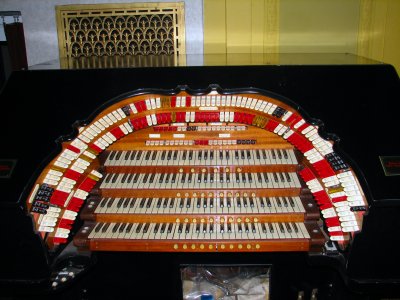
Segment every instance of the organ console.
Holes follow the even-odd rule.
[[[73,124],[73,133],[57,138],[57,148],[36,170],[21,195],[20,202],[31,222],[34,243],[56,261],[62,261],[64,252],[73,250],[73,257],[133,255],[138,258],[158,257],[162,260],[179,261],[173,266],[191,265],[190,260],[202,264],[219,264],[266,263],[277,268],[290,257],[306,257],[318,265],[337,265],[332,268],[348,275],[358,276],[359,258],[353,257],[367,241],[364,230],[371,234],[369,219],[374,219],[373,196],[364,176],[357,164],[340,148],[338,135],[328,132],[324,127],[342,123],[343,134],[352,129],[347,116],[360,117],[366,126],[372,122],[358,110],[351,113],[335,106],[313,102],[329,120],[330,124],[322,122],[297,103],[304,96],[299,92],[299,99],[289,98],[270,89],[252,87],[248,82],[225,87],[230,82],[223,69],[210,70],[224,85],[211,84],[195,89],[196,84],[171,86],[167,88],[138,88],[120,92],[93,107],[91,102],[81,104],[86,113],[75,119],[86,118]],[[242,67],[236,71],[243,71],[252,77],[268,74],[275,82],[283,79],[263,66],[251,75],[252,68]],[[147,82],[152,76],[161,77],[152,71],[132,70],[132,77]],[[64,283],[53,269],[51,279],[53,290]],[[187,82],[209,73],[193,68]],[[180,81],[189,74],[179,68],[170,68]],[[54,112],[57,108],[47,103],[44,107]],[[72,112],[79,108],[68,107],[66,111],[74,117]],[[346,144],[351,149],[357,145]]]

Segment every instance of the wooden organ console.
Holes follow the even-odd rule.
[[[20,197],[34,232],[31,243],[40,243],[46,255],[34,261],[45,266],[50,256],[56,261],[62,261],[64,251],[73,251],[75,257],[96,255],[100,257],[134,255],[137,264],[148,256],[159,264],[167,262],[171,268],[194,261],[202,264],[266,262],[284,268],[287,258],[306,257],[318,265],[334,265],[339,272],[360,276],[361,259],[368,243],[365,230],[371,235],[371,219],[377,218],[371,203],[372,194],[358,165],[339,147],[339,137],[325,129],[333,124],[316,119],[297,103],[295,97],[287,98],[274,86],[258,84],[261,88],[254,88],[252,80],[230,85],[224,69],[199,70],[191,69],[192,75],[180,68],[170,68],[166,71],[176,72],[179,83],[186,79],[199,84],[172,86],[172,77],[158,87],[140,88],[153,77],[160,78],[154,71],[132,71],[139,81],[132,90],[128,81],[119,94],[114,87],[105,97],[110,100],[94,107],[92,102],[82,103],[85,94],[76,99],[85,111],[77,117],[72,113],[73,126],[73,132],[57,138],[57,148],[34,172]],[[243,67],[233,71],[237,77],[242,71],[250,78],[272,73],[275,81],[284,80],[276,72],[261,68],[253,74],[251,68]],[[209,72],[222,84],[204,84],[204,75]],[[63,284],[53,275],[40,275]],[[343,122],[347,121],[348,112],[343,112]],[[60,108],[71,114],[72,107]],[[329,113],[324,115],[330,121]]]
[[[78,248],[108,251],[189,251],[193,252],[294,251],[321,251],[327,238],[337,241],[344,246],[352,234],[360,230],[363,214],[367,208],[365,196],[351,168],[333,149],[334,142],[324,139],[318,131],[318,124],[314,124],[287,103],[263,92],[252,91],[242,92],[225,91],[212,85],[207,91],[194,95],[182,87],[173,93],[165,91],[157,94],[145,90],[111,104],[84,126],[77,128],[80,133],[76,138],[63,143],[63,151],[47,166],[39,177],[28,199],[28,206],[34,217],[37,228],[51,247],[67,242],[73,222],[78,216],[85,222],[74,238],[74,243]],[[325,235],[321,230],[320,211],[326,226]]]

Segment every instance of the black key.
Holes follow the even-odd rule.
[[[101,199],[99,206],[100,204],[101,209],[102,208],[104,207],[106,203],[108,198],[102,198],[102,201]]]
[[[201,160],[202,158],[202,152],[200,149],[198,152],[198,160]]]
[[[241,202],[239,197],[236,197],[237,208],[238,206],[240,209],[241,206]]]
[[[219,159],[222,160],[223,160],[223,152],[221,149],[219,152]]]
[[[192,175],[194,174],[190,173],[189,172],[187,180],[189,184],[190,183],[192,182]]]
[[[227,200],[227,207],[230,208],[231,206],[231,197],[228,197]]]
[[[247,234],[249,232],[249,228],[248,223],[245,223],[244,225],[244,229]]]
[[[179,207],[182,208],[183,208],[184,204],[184,200],[182,197],[180,200]]]
[[[209,198],[209,204],[210,208],[213,208],[214,207],[213,203],[214,204],[213,198]]]
[[[245,158],[245,151],[243,150],[241,150],[241,159],[244,160]]]
[[[255,173],[257,174],[257,178],[259,183],[262,183],[262,178],[261,173]]]
[[[143,153],[142,150],[139,150],[136,156],[136,160],[140,160],[142,153]]]
[[[181,182],[181,183],[185,183],[185,181],[186,173],[182,173]]]
[[[229,160],[230,159],[230,155],[228,150],[226,150],[225,153],[226,160]]]
[[[120,223],[116,223],[116,225],[115,223],[112,229],[112,233],[118,232],[117,231],[118,229],[121,224]]]
[[[277,174],[274,172],[272,173],[274,178],[275,183],[278,183],[279,181]]]
[[[160,208],[162,203],[162,198],[159,198],[156,205],[157,208]],[[165,199],[164,197],[163,199]]]
[[[129,223],[128,226],[127,226],[125,231],[127,232],[125,233],[129,233],[131,230],[133,226],[133,224],[131,223]]]
[[[282,173],[278,173],[280,178],[281,182],[285,182],[285,178],[283,174]]]
[[[200,223],[196,224],[196,233],[200,233],[200,224],[198,224]]]
[[[112,179],[111,178],[111,183],[115,183],[117,179],[119,174],[118,173],[114,173]]]
[[[132,151],[130,150],[128,151],[127,151],[124,157],[124,160],[127,161],[128,160],[130,156]]]
[[[231,223],[228,223],[227,226],[227,230],[230,234],[232,232],[232,228]]]
[[[223,173],[220,173],[220,183],[223,183],[224,182]]]
[[[242,182],[245,183],[246,183],[247,179],[246,181],[246,173],[242,173]]]
[[[143,223],[139,223],[137,227],[136,228],[136,233],[140,233],[142,226],[143,228]]]
[[[288,159],[288,154],[286,149],[284,149],[282,150],[283,154],[283,157],[286,159]]]
[[[189,156],[189,160],[192,160],[193,158],[193,150],[190,150],[189,153],[188,158]]]
[[[283,223],[278,223],[281,233],[285,233],[285,230],[282,224]]]
[[[191,199],[190,198],[186,198],[186,207],[189,208],[190,208],[191,204]]]
[[[279,159],[282,159],[282,154],[280,149],[277,149],[276,151]]]
[[[164,197],[162,201],[164,202],[162,202],[163,208],[166,208],[168,204],[169,199],[165,198]]]
[[[187,154],[187,150],[185,150],[183,151],[182,160],[186,160]]]
[[[223,198],[219,198],[220,202],[219,200],[220,204],[220,207],[223,208],[224,207],[224,203]]]
[[[203,182],[206,183],[207,183],[208,179],[208,175],[209,174],[205,173],[203,175]]]
[[[199,198],[197,198],[197,200],[196,204],[197,208],[200,208],[201,204],[201,199]]]
[[[266,200],[267,206],[270,207],[272,206],[269,196],[268,198],[267,196]]]
[[[273,149],[271,149],[272,157],[275,161],[276,157],[275,150]]]
[[[236,173],[236,183],[240,183],[240,178],[239,173]]]
[[[290,232],[291,234],[292,230],[289,224],[287,223],[285,223],[286,229],[289,234]]]
[[[276,198],[277,205],[278,207],[282,207],[282,203],[281,202],[280,197],[276,197],[275,200]]]
[[[267,229],[264,223],[261,223],[261,225],[263,233],[267,233]]]
[[[131,183],[132,179],[133,179],[134,173],[129,173],[128,177],[127,178],[127,183]]]
[[[291,206],[291,207],[295,207],[295,204],[293,198],[289,196],[288,199]]]
[[[272,233],[274,233],[274,228],[271,223],[268,223],[269,231]]]
[[[134,160],[137,153],[137,151],[135,150],[133,150],[130,157],[130,160]]]
[[[107,208],[110,208],[111,207],[113,203],[113,199],[111,198],[110,197],[107,203]]]
[[[167,151],[163,150],[161,155],[161,159],[162,161],[165,160],[166,152]]]
[[[289,173],[286,172],[284,173],[286,177],[286,181],[289,182],[291,182],[291,178],[289,174]]]
[[[106,223],[105,226],[102,227],[101,232],[104,233],[107,231],[110,225],[110,223]]]
[[[170,173],[167,173],[165,179],[165,183],[169,183]]]
[[[126,223],[122,223],[118,230],[120,234],[121,233],[124,231],[124,230],[127,224]]]
[[[125,198],[120,198],[117,204],[117,208],[120,208],[125,200]]]
[[[172,180],[171,178],[171,183],[175,183],[176,179],[177,173],[173,173]]]
[[[169,198],[169,208],[173,208],[174,206],[175,198]]]
[[[200,183],[201,183],[201,173],[199,173],[197,178],[197,182]]]
[[[157,151],[153,151],[153,153],[151,159],[152,160],[154,161],[155,160],[157,155]]]
[[[254,205],[254,198],[252,197],[251,196],[249,200],[250,202],[250,207],[252,207],[253,209]]]
[[[173,160],[177,160],[178,151],[176,149],[173,153]]]
[[[237,225],[238,229],[238,232],[240,233],[244,232],[243,231],[242,223],[238,223]]]
[[[248,182],[251,183],[253,182],[253,178],[252,173],[247,173],[248,178]]]
[[[269,173],[263,173],[264,177],[264,179],[265,183],[269,183],[268,174]]]
[[[267,159],[267,154],[265,149],[262,149],[262,151],[263,159]]]
[[[103,223],[98,223],[95,228],[94,231],[96,233],[98,233],[103,225],[105,224]]]
[[[251,158],[251,154],[250,150],[245,151],[247,152],[247,159],[250,160]]]
[[[210,173],[210,183],[213,183],[214,181],[214,173]]]
[[[146,161],[149,160],[151,153],[151,151],[147,151],[146,156],[145,154],[145,159]]]
[[[157,233],[159,229],[160,225],[160,223],[156,223],[156,224],[154,228],[153,233]]]
[[[178,233],[182,233],[183,225],[181,222],[178,227]]]
[[[139,207],[142,208],[144,207],[145,203],[147,198],[142,198],[142,200],[140,202]]]
[[[129,206],[131,208],[133,208],[135,204],[136,200],[136,198],[132,198],[130,203]]]
[[[160,233],[164,233],[166,228],[166,223],[162,223],[160,231]]]
[[[153,183],[154,182],[154,178],[156,173],[152,173],[149,180],[149,183]]]
[[[163,181],[165,173],[161,173],[161,174],[159,178],[159,183],[163,183]]]
[[[229,183],[230,183],[230,173],[225,173],[226,178],[226,182]]]
[[[189,233],[191,228],[192,223],[191,225],[191,223],[186,223],[185,233]]]
[[[244,207],[248,207],[248,198],[246,197],[247,198],[243,198],[243,205]]]
[[[140,173],[136,173],[133,180],[133,183],[137,183],[138,179],[140,175]]]
[[[239,151],[237,150],[235,150],[235,159],[238,160],[239,158]]]
[[[167,229],[167,233],[171,233],[172,232],[173,224],[171,223],[169,223]]]
[[[110,155],[109,156],[109,160],[113,160],[117,152],[115,151],[111,151]]]
[[[260,199],[260,204],[263,209],[265,206],[265,199],[266,198],[262,197],[258,199]]]
[[[208,151],[206,150],[204,150],[204,160],[207,160],[208,158]]]
[[[110,179],[111,179],[112,175],[111,173],[108,173],[105,178],[104,181],[105,183],[109,183]]]
[[[294,228],[295,233],[298,233],[299,231],[298,227],[296,223],[291,223],[293,228]]]
[[[209,229],[210,233],[213,233],[214,231],[214,225],[215,224],[211,223],[209,228],[211,229]]]
[[[256,156],[257,160],[261,160],[259,159],[261,158],[259,150],[257,148],[256,152]]]
[[[203,200],[203,207],[206,208],[207,208],[207,198],[202,198]]]
[[[123,151],[117,151],[117,156],[116,154],[115,160],[119,160],[121,156],[122,152]]]
[[[125,183],[126,179],[127,179],[128,173],[124,173],[124,174],[121,180],[121,183]]]
[[[283,201],[285,207],[288,207],[288,202],[286,198],[287,197],[282,197],[282,201]]]
[[[171,160],[172,155],[172,151],[169,150],[167,154],[167,160]]]
[[[150,223],[145,223],[145,225],[143,229],[143,233],[147,233],[148,229],[150,225]]]
[[[147,178],[148,180],[149,175],[150,174],[146,173],[143,178],[142,183],[147,183]]]
[[[210,160],[213,160],[214,158],[214,151],[212,150],[210,150]]]
[[[151,207],[151,203],[153,199],[154,198],[148,198],[146,204],[146,208],[150,208]]]

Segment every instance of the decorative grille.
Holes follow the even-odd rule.
[[[73,5],[56,6],[57,24],[59,44],[60,58],[74,58],[112,56],[160,55],[175,56],[185,54],[185,35],[184,12],[184,3],[143,3],[119,4]]]

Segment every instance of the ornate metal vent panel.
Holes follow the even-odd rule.
[[[168,55],[175,56],[185,54],[185,36],[184,3],[132,3],[130,4],[109,4],[56,6],[57,23],[60,54],[60,58],[69,58],[135,55]]]

